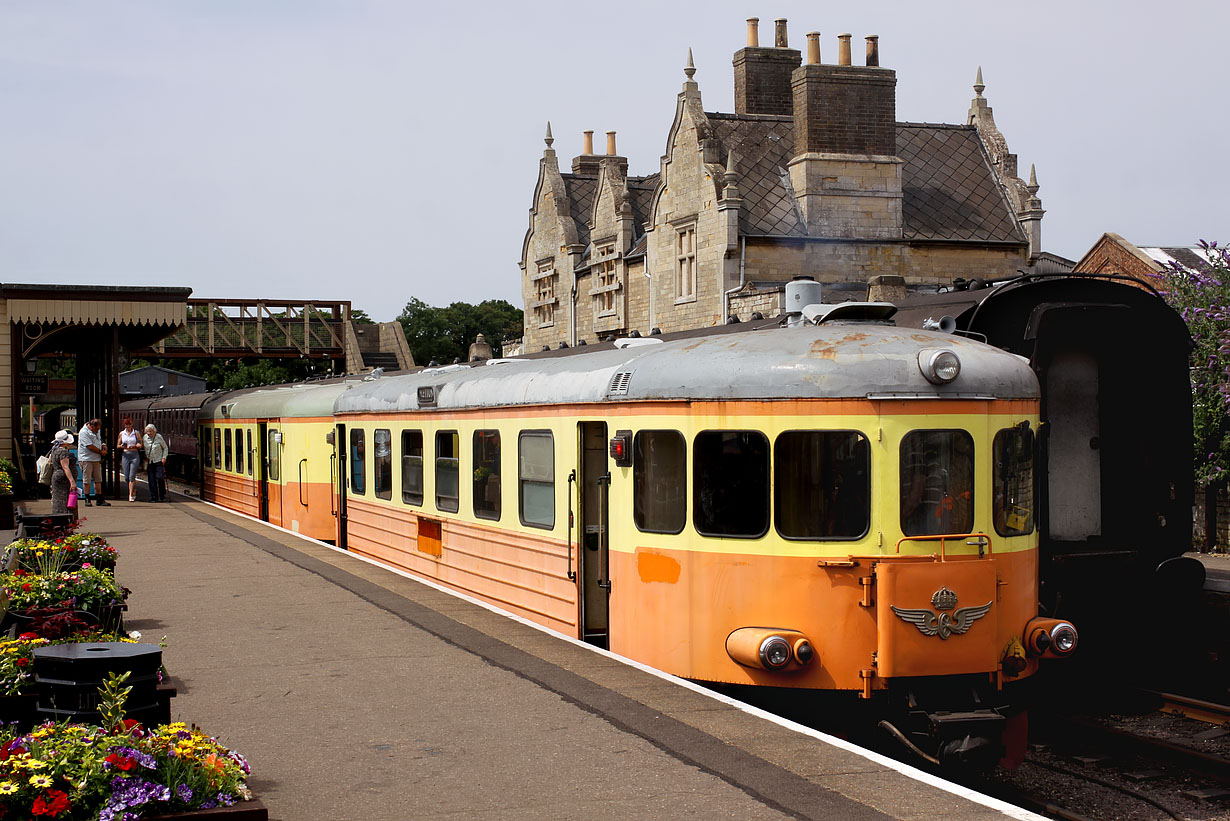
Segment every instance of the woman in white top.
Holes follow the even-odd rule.
[[[136,476],[143,447],[141,438],[134,429],[132,420],[126,417],[123,421],[124,427],[119,434],[117,442],[117,449],[122,455],[122,463],[121,467],[123,476],[128,485],[130,503],[136,501],[135,492]]]

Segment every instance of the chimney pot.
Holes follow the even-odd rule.
[[[617,154],[616,147],[616,131],[606,131],[607,143],[607,147],[606,152],[608,156],[614,156]]]
[[[808,41],[807,64],[812,65],[817,65],[821,63],[820,44],[819,40],[820,36],[820,32],[809,32],[806,36]]]
[[[878,35],[870,35],[866,37],[866,66],[873,67],[879,67]]]
[[[775,21],[775,48],[788,48],[787,27],[787,22],[786,18],[777,18]]]
[[[851,39],[852,35],[848,33],[838,34],[839,44],[838,65],[843,66],[848,66],[852,65],[851,58]]]
[[[591,155],[594,153],[593,146],[593,130],[588,130],[583,132],[584,137],[582,154],[587,155]]]
[[[747,47],[758,47],[758,25],[759,19],[755,17],[747,19]]]

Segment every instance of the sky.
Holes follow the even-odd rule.
[[[898,121],[964,123],[979,65],[998,124],[1025,175],[1035,163],[1044,207],[1043,249],[1078,260],[1104,232],[1114,231],[1139,245],[1190,245],[1202,238],[1230,241],[1227,208],[1216,184],[1227,158],[1230,4],[1211,2],[895,2],[859,3],[765,2],[401,2],[377,0],[0,0],[0,282],[188,286],[197,298],[348,300],[378,321],[392,320],[412,297],[436,306],[501,298],[521,306],[519,261],[548,120],[563,171],[581,150],[582,130],[592,129],[600,152],[611,129],[633,176],[658,171],[690,46],[705,110],[733,112],[732,56],[746,41],[746,17],[760,17],[761,45],[771,45],[774,18],[787,17],[790,46],[805,52],[806,32],[820,31],[823,62],[835,62],[838,33],[852,33],[857,65],[866,34],[880,35],[881,66],[896,69]]]

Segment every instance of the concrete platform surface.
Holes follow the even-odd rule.
[[[455,818],[935,819],[1034,818],[1029,813],[989,801],[880,758],[861,755],[687,685],[522,623],[332,548],[181,496],[166,504],[115,502],[108,508],[83,508],[84,531],[104,534],[119,550],[118,580],[132,590],[126,625],[154,643],[167,636],[164,661],[180,693],[172,702],[172,718],[196,724],[247,756],[253,767],[251,786],[277,820],[287,821]]]

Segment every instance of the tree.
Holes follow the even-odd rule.
[[[463,302],[455,302],[444,308],[433,307],[416,298],[411,298],[397,319],[402,326],[416,363],[427,364],[434,360],[441,364],[451,363],[456,359],[465,360],[477,335],[481,332],[497,356],[501,355],[504,342],[520,337],[522,330],[522,311],[504,300],[486,300],[476,305]]]
[[[1201,239],[1200,246],[1209,265],[1208,270],[1195,270],[1172,261],[1159,277],[1159,290],[1170,305],[1179,312],[1187,324],[1194,343],[1191,364],[1195,466],[1195,475],[1198,482],[1207,487],[1224,485],[1230,477],[1230,416],[1227,412],[1227,403],[1230,399],[1230,261],[1230,251]]]
[[[372,325],[376,324],[366,312],[360,309],[351,308],[350,317],[351,322],[357,325]]]

